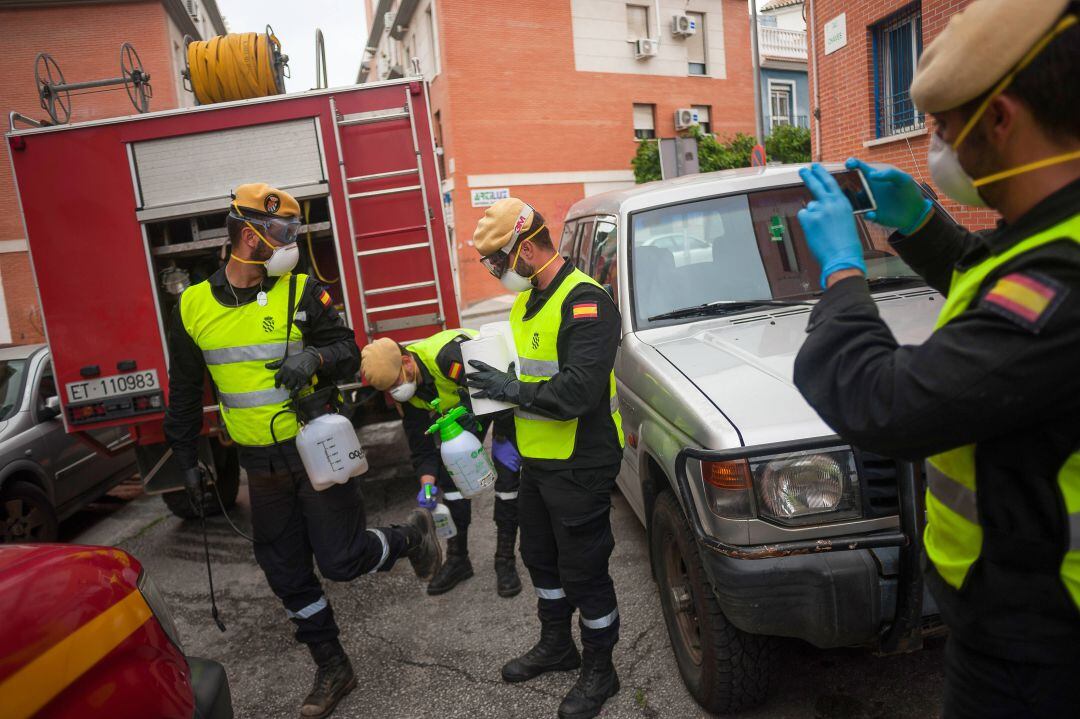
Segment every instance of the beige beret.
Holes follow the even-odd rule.
[[[920,59],[911,87],[911,95],[919,111],[933,113],[955,109],[991,90],[997,82],[1007,75],[1057,22],[1065,12],[1070,0],[977,0],[952,18],[945,29],[925,50]]]
[[[401,353],[398,345],[393,339],[383,337],[378,339],[364,347],[361,352],[361,373],[368,383],[376,389],[382,391],[390,389],[397,380],[400,374],[402,363]]]
[[[508,198],[497,201],[486,209],[476,228],[473,238],[474,246],[481,256],[489,256],[509,245],[520,236],[527,236],[527,233],[537,229],[543,224],[542,216],[521,200],[516,198]]]

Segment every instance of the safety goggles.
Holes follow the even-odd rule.
[[[264,239],[268,238],[279,245],[287,245],[295,242],[301,225],[299,217],[287,218],[251,216],[246,216],[234,203],[232,216],[251,225],[262,227]]]
[[[506,271],[516,266],[522,243],[530,239],[540,232],[546,225],[542,225],[525,237],[519,238],[531,216],[535,216],[535,211],[527,204],[522,207],[515,224],[509,242],[502,248],[493,254],[481,258],[481,262],[491,275],[497,279],[501,278]],[[511,252],[514,256],[511,262]]]

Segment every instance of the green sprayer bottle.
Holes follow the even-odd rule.
[[[467,498],[475,496],[492,487],[496,478],[495,469],[482,444],[472,433],[466,431],[457,421],[469,412],[464,406],[458,406],[439,418],[428,430],[429,435],[438,431],[441,439],[440,453],[443,463],[461,494]]]

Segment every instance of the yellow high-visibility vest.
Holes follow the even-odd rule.
[[[928,460],[926,504],[927,524],[924,535],[927,554],[941,578],[954,589],[960,589],[982,550],[983,534],[977,507],[976,445],[970,444],[935,455]],[[954,272],[948,297],[936,324],[938,330],[960,315],[970,306],[987,277],[996,269],[1014,258],[1054,241],[1068,238],[1080,244],[1080,214],[1022,241],[1001,254],[993,256],[962,272]],[[1058,471],[1057,482],[1068,517],[1069,546],[1060,568],[1060,576],[1074,603],[1080,608],[1080,451],[1071,455]],[[1040,521],[1040,517],[1032,517],[1032,521]]]
[[[266,446],[295,437],[298,431],[297,417],[291,412],[280,414],[290,400],[289,391],[286,387],[275,388],[275,370],[266,369],[265,364],[284,357],[287,343],[289,356],[303,351],[302,334],[295,324],[287,329],[289,274],[279,278],[267,293],[267,303],[264,307],[255,301],[238,307],[222,305],[215,297],[207,280],[190,287],[180,296],[180,312],[184,327],[201,351],[217,390],[221,415],[231,438],[242,446]],[[294,315],[308,280],[307,276],[298,274],[294,302]],[[308,394],[313,390],[310,384],[301,394]],[[272,418],[274,422],[273,433],[270,426]]]
[[[556,375],[560,369],[557,341],[562,321],[562,309],[564,301],[572,290],[581,284],[600,285],[580,270],[574,269],[563,281],[532,318],[525,319],[526,305],[531,292],[519,293],[509,315],[519,364],[519,377],[522,382],[543,382]],[[579,419],[558,420],[517,408],[515,414],[518,450],[525,459],[570,459],[575,453]],[[613,370],[609,377],[608,400],[621,447],[624,441],[621,418],[619,411],[615,377]]]
[[[461,335],[466,335],[471,338],[478,336],[478,331],[465,329],[453,329],[440,332],[425,339],[408,345],[407,349],[419,358],[434,380],[442,412],[446,412],[460,404],[459,386],[454,379],[444,375],[438,366],[437,357],[440,351],[449,343]],[[418,408],[430,411],[434,409],[431,404],[414,395],[407,403]],[[465,370],[463,366],[460,370],[463,374]]]

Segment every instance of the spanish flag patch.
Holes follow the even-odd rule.
[[[331,297],[327,291],[323,290],[319,296],[319,300],[324,306],[329,307],[332,301]]]
[[[573,319],[598,319],[598,310],[597,303],[593,302],[594,303],[577,303],[572,306],[572,315]]]
[[[1002,277],[984,297],[981,304],[988,309],[1012,321],[1033,332],[1038,332],[1045,324],[1066,294],[1067,289],[1049,278],[1031,273],[1014,273]]]
[[[455,361],[451,363],[448,373],[449,378],[456,381],[460,378],[463,368],[462,364]]]

